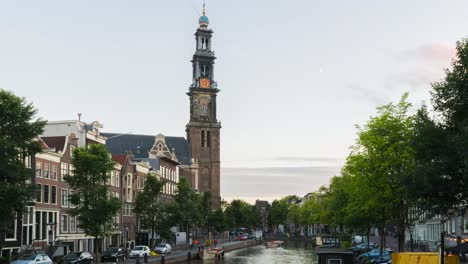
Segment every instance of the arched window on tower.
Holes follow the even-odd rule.
[[[207,147],[211,147],[211,136],[210,131],[207,131]]]
[[[205,147],[205,131],[202,130],[201,133],[201,146],[202,148]]]
[[[205,64],[201,64],[200,69],[201,67],[201,76],[204,77],[209,77],[210,72],[209,69],[209,65]]]

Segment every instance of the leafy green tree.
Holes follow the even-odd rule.
[[[17,215],[21,214],[28,202],[32,201],[34,196],[35,188],[32,180],[34,176],[34,170],[25,166],[25,159],[35,155],[37,153],[41,152],[41,146],[37,138],[42,132],[46,121],[36,118],[37,111],[32,104],[8,91],[0,89],[0,212],[0,252],[3,246],[6,232],[11,232],[14,230],[9,230]]]
[[[203,218],[201,214],[202,204],[201,206],[202,200],[201,196],[191,189],[187,181],[184,177],[181,177],[177,186],[176,194],[174,197],[174,202],[172,206],[172,214],[174,217],[175,223],[180,225],[189,235],[191,227],[196,225],[203,221]],[[187,234],[187,243],[189,238]]]
[[[358,133],[358,139],[347,160],[344,171],[352,177],[356,177],[357,195],[356,200],[360,203],[355,205],[365,212],[371,213],[378,225],[381,239],[384,235],[383,230],[389,222],[393,222],[396,226],[399,245],[399,251],[403,250],[404,240],[404,233],[407,226],[409,208],[413,206],[409,191],[405,184],[413,177],[415,165],[414,151],[411,144],[413,140],[413,117],[408,114],[408,109],[412,105],[406,101],[408,94],[405,94],[398,104],[390,104],[379,107],[379,115],[371,119]]]
[[[227,230],[227,224],[225,215],[222,209],[219,209],[215,211],[210,213],[208,216],[207,221],[208,227],[219,233],[220,232]]]
[[[164,221],[165,217],[165,213],[162,209],[162,205],[160,197],[165,181],[161,180],[149,173],[146,179],[144,188],[143,192],[139,193],[136,198],[135,208],[134,210],[141,224],[142,228],[151,230],[151,248],[155,247],[155,242],[154,238],[155,236],[155,232],[162,231],[160,230],[163,225],[162,221]]]
[[[413,190],[422,208],[432,215],[440,214],[444,216],[460,205],[466,205],[468,201],[468,191],[466,187],[468,180],[468,151],[468,38],[458,42],[456,46],[457,52],[451,68],[446,70],[446,75],[443,80],[432,84],[432,104],[435,112],[431,114],[424,106],[418,113],[415,123],[415,135],[414,146],[416,154],[416,170]]]
[[[225,212],[228,227],[233,229],[244,228],[255,228],[261,225],[261,218],[259,213],[257,209],[252,205],[242,200],[236,199],[227,205]]]
[[[278,226],[281,225],[286,225],[288,217],[289,208],[287,200],[281,199],[283,200],[274,200],[271,207],[270,211],[268,215],[268,221],[274,230],[278,230]]]
[[[71,189],[76,190],[75,194],[70,196],[71,203],[77,206],[75,208],[69,209],[72,216],[76,216],[79,222],[79,226],[86,234],[95,238],[96,242],[107,234],[112,228],[114,218],[120,207],[120,202],[118,198],[108,196],[108,188],[105,184],[114,166],[111,156],[103,144],[92,144],[82,148],[76,148],[73,152],[72,163],[74,167],[73,175],[68,175],[64,178],[69,184]],[[94,253],[98,254],[97,246]]]

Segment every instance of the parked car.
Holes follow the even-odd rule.
[[[244,241],[242,240],[247,240],[248,239],[248,235],[243,233],[242,233],[237,236],[237,240]]]
[[[172,249],[170,245],[171,244],[164,243],[160,243],[160,244],[156,246],[154,250],[156,253],[163,254],[170,254]]]
[[[351,248],[351,249],[355,255],[359,255],[366,252],[371,250],[374,249],[378,248],[379,247],[375,244],[373,243],[367,244],[369,243],[362,243],[352,247]]]
[[[30,254],[22,256],[18,259],[12,262],[11,264],[52,264],[52,260],[45,254],[41,254],[35,253],[37,254]]]
[[[358,258],[361,263],[366,259],[370,261],[372,263],[373,260],[376,260],[378,264],[379,262],[377,261],[389,261],[391,258],[391,250],[385,249],[387,250],[383,250],[382,255],[382,256],[379,260],[380,254],[380,249],[374,249],[366,253],[361,254]]]
[[[70,253],[64,257],[63,262],[65,264],[90,264],[94,262],[93,256],[88,252],[72,252]]]
[[[125,261],[126,257],[126,256],[121,248],[115,247],[110,247],[104,251],[101,257],[101,262],[112,261],[112,262]]]
[[[140,245],[142,246],[137,246],[133,248],[130,252],[129,257],[132,258],[136,258],[137,256],[144,257],[146,254],[146,256],[150,256],[150,250],[148,246],[146,246]]]

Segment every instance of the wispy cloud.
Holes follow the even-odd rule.
[[[374,89],[374,90],[366,88],[358,84],[350,84],[346,86],[348,90],[352,91],[351,93],[357,98],[361,100],[364,100],[376,106],[388,103],[390,100],[388,95],[383,91],[379,89]]]
[[[417,60],[434,64],[442,65],[446,65],[454,57],[456,52],[455,45],[437,44],[430,44],[426,45],[423,45],[416,48],[407,50],[401,53],[400,56],[402,59],[411,60]]]
[[[449,67],[450,63],[456,52],[454,45],[436,44],[429,44],[406,50],[395,56],[402,66],[395,72],[389,75],[385,84],[386,88],[391,90],[395,88],[416,91],[422,89],[426,89],[430,87],[431,83],[440,80],[444,74],[444,69]]]

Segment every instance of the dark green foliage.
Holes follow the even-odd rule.
[[[16,96],[10,92],[0,89],[0,213],[0,248],[2,247],[2,243],[6,229],[14,221],[16,213],[23,211],[27,203],[33,200],[35,188],[32,182],[34,171],[25,167],[24,158],[33,156],[37,153],[41,152],[41,146],[38,139],[38,135],[40,135],[46,122],[40,119],[34,119],[37,111],[31,103],[27,103],[25,99]]]
[[[141,224],[141,227],[152,231],[150,237],[153,238],[155,233],[167,233],[167,230],[161,230],[165,226],[163,222],[166,221],[166,215],[164,212],[162,204],[160,200],[160,195],[162,191],[165,181],[159,180],[153,175],[149,174],[146,179],[144,188],[143,192],[139,193],[136,198],[136,202],[134,211]],[[154,248],[154,243],[150,248]]]
[[[467,183],[468,179],[468,72],[468,38],[457,43],[457,54],[452,63],[452,69],[447,69],[445,79],[432,85],[432,101],[435,113],[435,118],[431,118],[426,108],[422,108],[418,113],[415,124],[416,130],[416,139],[413,144],[416,151],[417,164],[415,184],[420,188],[414,188],[416,196],[422,207],[434,215],[439,214],[445,215],[451,209],[460,205],[466,205],[468,201]]]
[[[228,227],[233,228],[241,228],[245,227],[250,228],[255,228],[261,226],[261,218],[259,213],[255,206],[251,205],[245,201],[239,200],[234,200],[228,204],[225,210],[226,223]]]
[[[76,191],[76,195],[70,195],[71,203],[77,207],[70,209],[71,214],[78,217],[79,226],[86,234],[96,238],[105,236],[108,232],[112,230],[112,221],[120,207],[120,202],[118,198],[108,196],[108,188],[105,184],[114,166],[114,163],[104,145],[98,144],[92,144],[83,148],[76,148],[73,152],[72,163],[74,167],[73,176],[68,175],[64,178],[69,184],[72,189]]]

